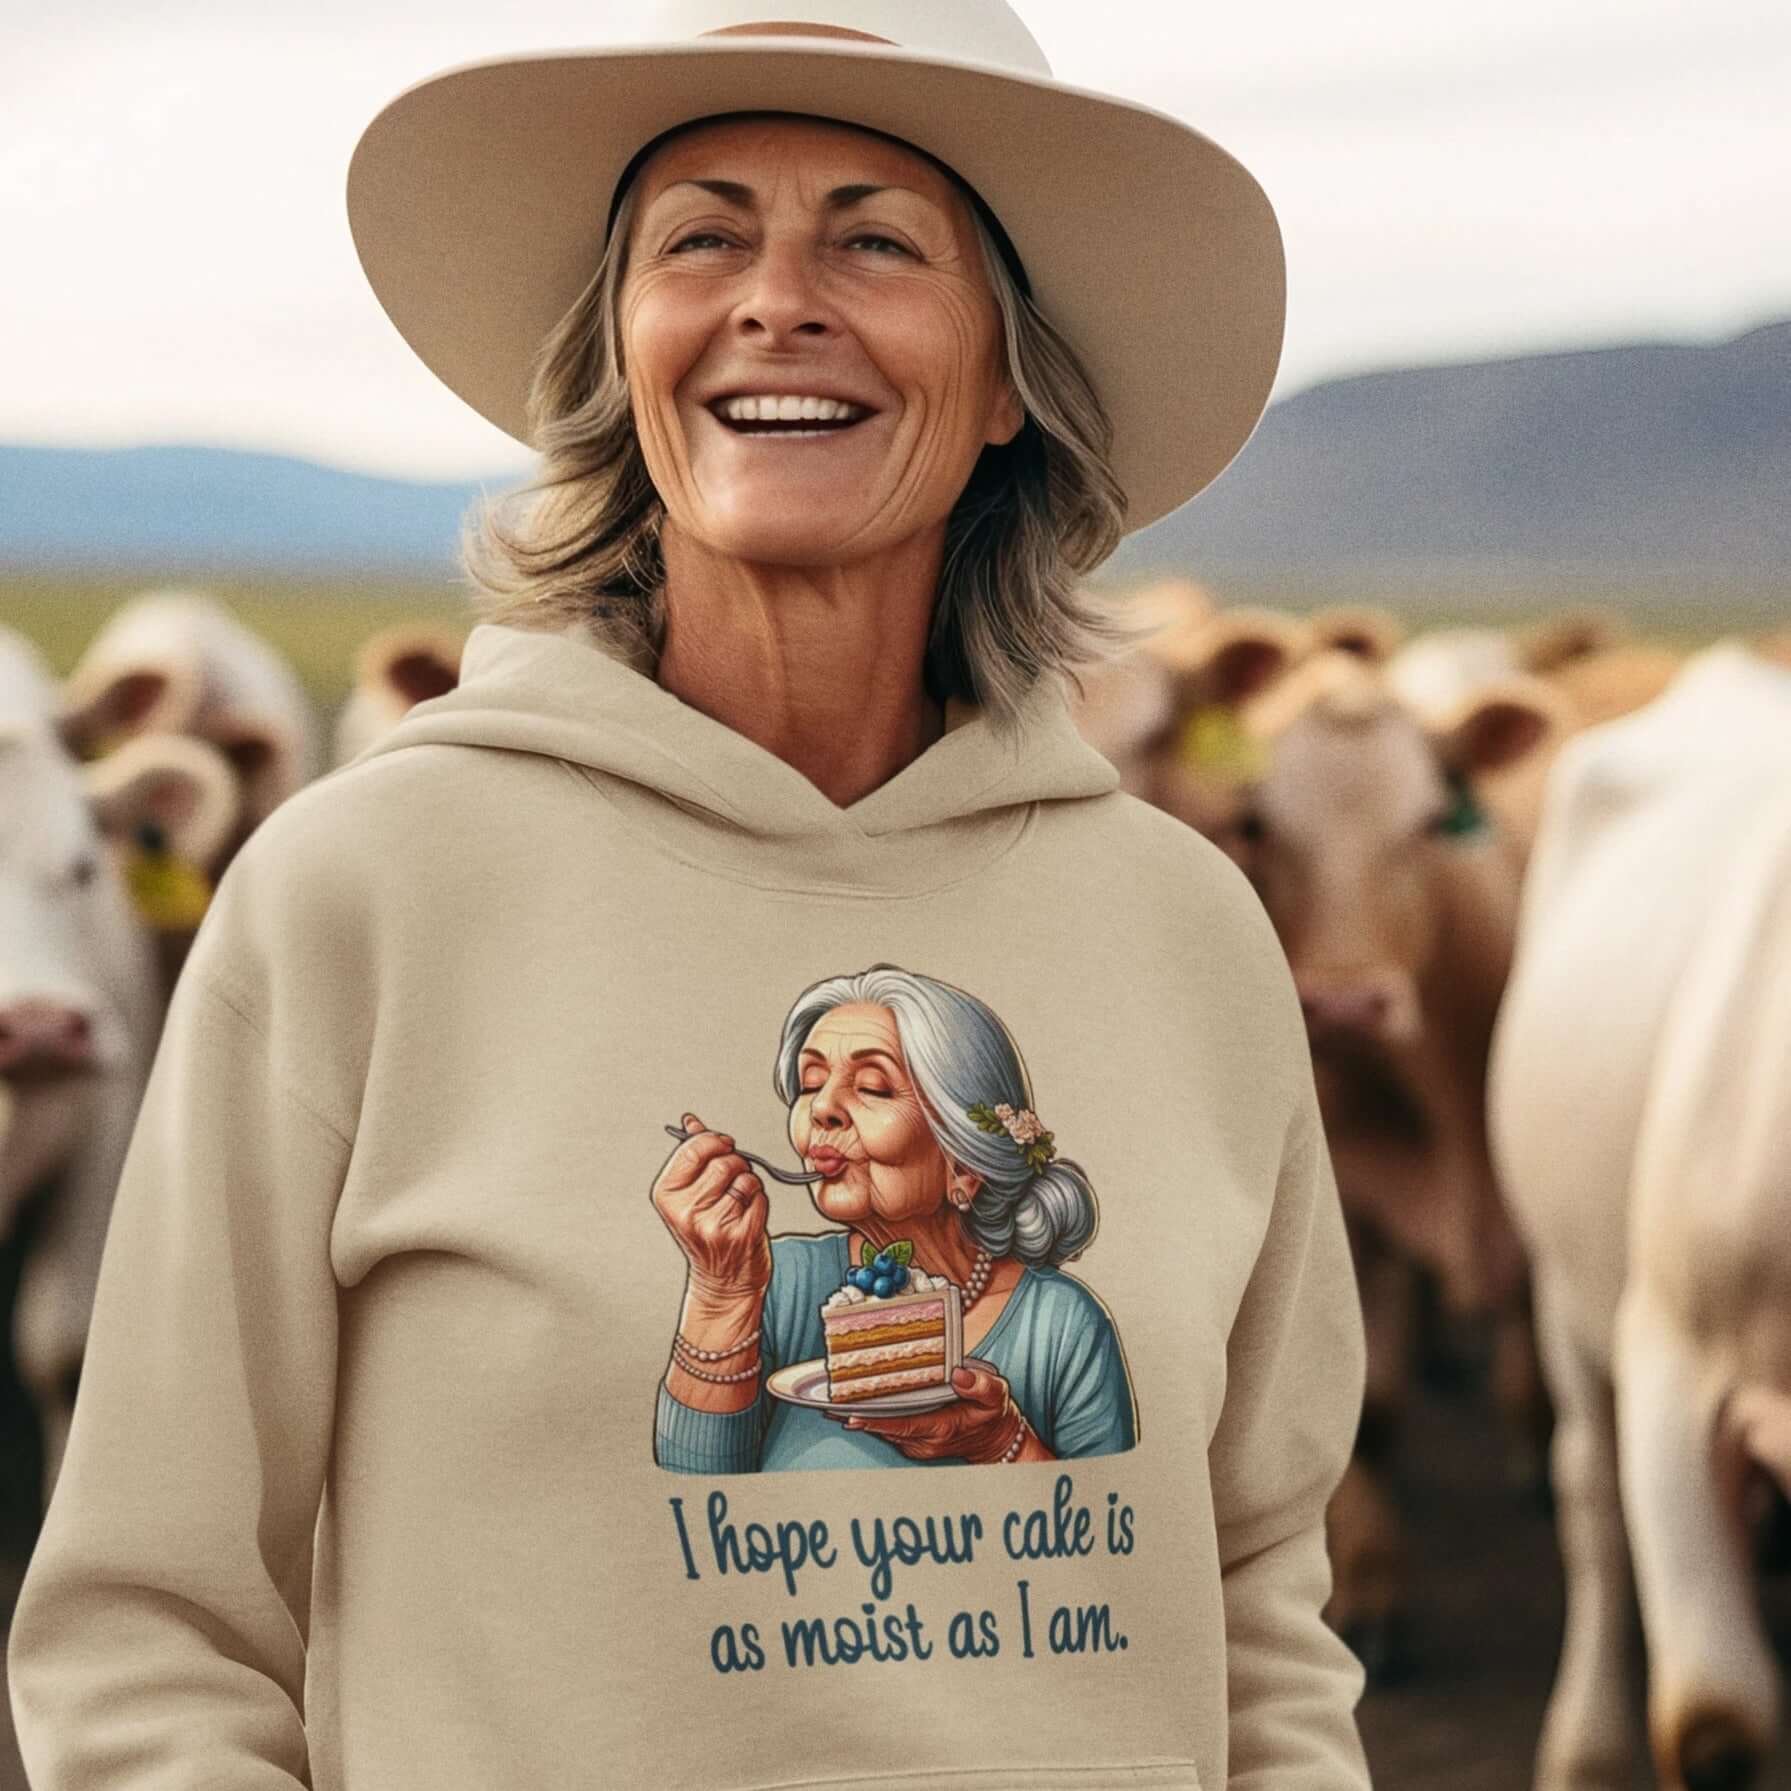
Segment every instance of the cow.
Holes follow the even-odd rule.
[[[1282,941],[1307,1018],[1317,1089],[1355,1255],[1371,1357],[1357,1456],[1331,1508],[1335,1584],[1329,1613],[1380,1683],[1410,1666],[1403,1606],[1403,1546],[1388,1475],[1419,1336],[1423,1286],[1435,1285],[1447,1313],[1491,1323],[1495,1398],[1505,1422],[1512,1479],[1542,1490],[1549,1417],[1529,1314],[1527,1268],[1489,1160],[1483,1123],[1486,1049],[1506,974],[1522,875],[1521,855],[1474,800],[1477,783],[1534,750],[1561,725],[1562,702],[1540,679],[1513,673],[1458,707],[1445,726],[1430,725],[1401,703],[1373,659],[1331,648],[1300,659],[1239,704],[1231,816],[1212,835],[1250,877]]]
[[[1415,1355],[1424,1341],[1422,1294],[1435,1286],[1450,1310],[1492,1320],[1494,1390],[1509,1436],[1509,1473],[1542,1494],[1550,1415],[1528,1309],[1527,1270],[1488,1161],[1484,1132],[1484,1051],[1506,970],[1522,870],[1521,844],[1492,823],[1476,792],[1558,739],[1571,721],[1565,700],[1543,680],[1508,667],[1431,717],[1402,704],[1381,671],[1401,633],[1360,608],[1301,618],[1243,606],[1191,618],[1145,651],[1150,675],[1083,729],[1119,765],[1131,789],[1206,834],[1251,876],[1281,937],[1306,1009],[1319,1091],[1355,1254],[1370,1347],[1369,1381],[1356,1459],[1332,1506],[1330,1529],[1336,1581],[1329,1613],[1380,1683],[1406,1668],[1401,1535],[1387,1475]]]
[[[1557,1419],[1551,1462],[1567,1591],[1565,1637],[1536,1755],[1536,1791],[1615,1791],[1632,1783],[1630,1588],[1638,1594],[1648,1666],[1648,1739],[1660,1782],[1673,1791],[1746,1791],[1773,1747],[1779,1707],[1778,1671],[1761,1627],[1755,1579],[1791,1499],[1791,657],[1728,635],[1688,658],[1654,702],[1574,736],[1552,770],[1522,898],[1513,965],[1488,1057],[1488,1141],[1533,1266],[1538,1328]]]
[[[141,732],[186,734],[214,744],[235,769],[243,791],[238,821],[207,871],[214,879],[257,825],[282,801],[319,774],[318,728],[312,704],[292,667],[278,651],[217,599],[203,592],[157,588],[130,598],[111,615],[81,655],[65,682],[59,725],[64,738],[82,759],[94,759]]]
[[[1388,684],[1409,708],[1428,715],[1441,714],[1488,685],[1523,670],[1518,643],[1509,629],[1480,625],[1464,625],[1425,630],[1406,640],[1384,663]]]
[[[1630,639],[1630,624],[1621,613],[1598,605],[1568,607],[1534,620],[1509,626],[1459,625],[1429,628],[1403,640],[1383,659],[1389,680],[1403,701],[1423,714],[1439,714],[1460,704],[1483,686],[1522,671],[1548,676]]]
[[[1400,647],[1407,634],[1407,622],[1383,606],[1364,603],[1331,604],[1308,613],[1304,620],[1304,650],[1301,656],[1333,648],[1347,652],[1375,664],[1385,664]]]
[[[187,856],[212,851],[234,823],[238,798],[232,770],[215,749],[190,739],[144,735],[97,789],[58,731],[60,695],[49,666],[26,637],[0,627],[0,1091],[0,1235],[29,1234],[12,1316],[15,1360],[42,1427],[45,1503],[60,1469],[111,1203],[165,1012],[150,937],[134,906],[129,870],[141,861],[143,830],[154,828],[158,845]]]
[[[90,642],[64,683],[57,729],[76,756],[99,764],[126,743],[146,734],[185,736],[210,746],[230,764],[240,790],[233,825],[205,861],[189,867],[195,888],[212,886],[249,835],[274,807],[317,775],[320,748],[317,723],[310,700],[286,658],[217,599],[201,592],[165,588],[143,592],[119,606]],[[173,988],[204,907],[198,895],[165,918],[156,933],[164,999]]]
[[[1387,676],[1403,701],[1433,726],[1447,728],[1454,716],[1484,688],[1518,673],[1531,673],[1545,680],[1565,702],[1547,736],[1534,750],[1481,780],[1476,796],[1526,858],[1554,757],[1567,738],[1581,729],[1635,709],[1656,696],[1681,666],[1683,652],[1663,644],[1634,638],[1620,614],[1584,605],[1513,628],[1465,627],[1428,630],[1407,641],[1387,662]]]
[[[333,732],[333,767],[345,765],[393,727],[414,705],[457,688],[465,636],[463,631],[427,623],[401,622],[380,629],[362,642],[355,657],[351,690],[338,711]]]
[[[1214,607],[1196,587],[1160,587],[1132,616],[1154,624],[1158,632],[1129,655],[1080,672],[1083,693],[1071,710],[1081,734],[1119,769],[1122,787],[1210,836],[1227,824],[1234,810],[1235,770],[1226,752],[1236,739],[1231,723],[1237,705],[1278,677],[1310,650],[1305,626],[1292,616],[1257,606]]]
[[[1081,734],[1119,768],[1122,787],[1212,836],[1222,834],[1234,816],[1240,741],[1232,720],[1240,704],[1306,658],[1332,648],[1381,664],[1403,639],[1403,624],[1389,610],[1367,604],[1335,605],[1302,617],[1253,603],[1218,607],[1207,591],[1187,581],[1170,580],[1133,597],[1128,616],[1155,626],[1157,634],[1133,652],[1082,673],[1083,694],[1072,710]]]

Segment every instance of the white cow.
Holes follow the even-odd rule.
[[[404,622],[382,628],[363,641],[356,655],[352,689],[335,717],[332,764],[339,767],[352,760],[395,725],[416,704],[457,688],[466,631],[429,624]]]
[[[1694,655],[1653,703],[1572,737],[1556,759],[1520,907],[1517,950],[1488,1061],[1488,1133],[1504,1189],[1532,1257],[1539,1332],[1558,1419],[1552,1461],[1568,1591],[1566,1636],[1536,1760],[1538,1791],[1614,1791],[1631,1783],[1627,1683],[1630,1574],[1639,1597],[1648,1655],[1650,1741],[1661,1783],[1678,1791],[1745,1791],[1775,1744],[1779,1676],[1757,1613],[1758,1520],[1791,1492],[1791,671],[1730,636]]]
[[[163,1002],[150,938],[133,906],[124,871],[140,823],[155,820],[174,849],[190,857],[213,850],[235,821],[237,797],[232,771],[215,750],[190,739],[151,735],[133,742],[98,794],[56,730],[57,686],[48,666],[26,638],[0,627],[0,1235],[11,1236],[29,1204],[37,1214],[12,1316],[19,1375],[41,1418],[45,1455],[44,1500],[60,1468],[111,1202],[162,1022]]]
[[[64,737],[80,757],[94,758],[140,732],[178,733],[209,741],[232,763],[243,788],[238,824],[208,869],[216,876],[254,827],[279,803],[318,774],[320,751],[317,722],[310,699],[286,658],[224,605],[204,593],[165,589],[144,592],[120,606],[91,641],[65,682],[60,724]]]
[[[1416,712],[1437,717],[1454,710],[1488,686],[1522,671],[1545,676],[1630,640],[1630,625],[1622,613],[1597,606],[1569,607],[1524,624],[1505,627],[1473,625],[1430,628],[1404,641],[1386,659],[1386,675],[1404,702]]]
[[[1385,676],[1402,701],[1418,714],[1442,715],[1482,689],[1524,669],[1514,635],[1504,628],[1462,626],[1425,631],[1402,644],[1386,661]]]

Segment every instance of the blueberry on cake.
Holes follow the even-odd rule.
[[[947,1384],[962,1359],[962,1304],[960,1288],[944,1277],[912,1267],[912,1243],[901,1239],[875,1253],[867,1243],[862,1263],[849,1271],[845,1282],[822,1306],[829,1398],[835,1405],[914,1388]]]

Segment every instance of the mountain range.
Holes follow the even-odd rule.
[[[1125,542],[1109,567],[1124,574],[1172,568],[1215,580],[1455,580],[1596,573],[1608,578],[1747,580],[1791,589],[1791,320],[1712,345],[1643,344],[1365,374],[1326,381],[1273,404],[1247,447],[1207,493]],[[518,480],[431,482],[375,477],[286,456],[188,444],[102,450],[0,445],[0,569],[180,573],[451,573],[458,521],[482,488],[492,496]]]
[[[1126,542],[1114,564],[1190,567],[1214,578],[1343,575],[1359,579],[1487,573],[1765,579],[1791,587],[1791,320],[1709,346],[1638,345],[1368,374],[1319,384],[1271,406],[1247,447],[1207,493]]]

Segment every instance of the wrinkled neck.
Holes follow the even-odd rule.
[[[925,689],[922,671],[936,597],[943,538],[932,531],[861,562],[811,567],[761,564],[720,555],[668,524],[663,539],[666,571],[664,635],[652,678],[662,689],[792,766],[836,806],[845,808],[882,786],[934,745],[945,732],[944,706]]]

